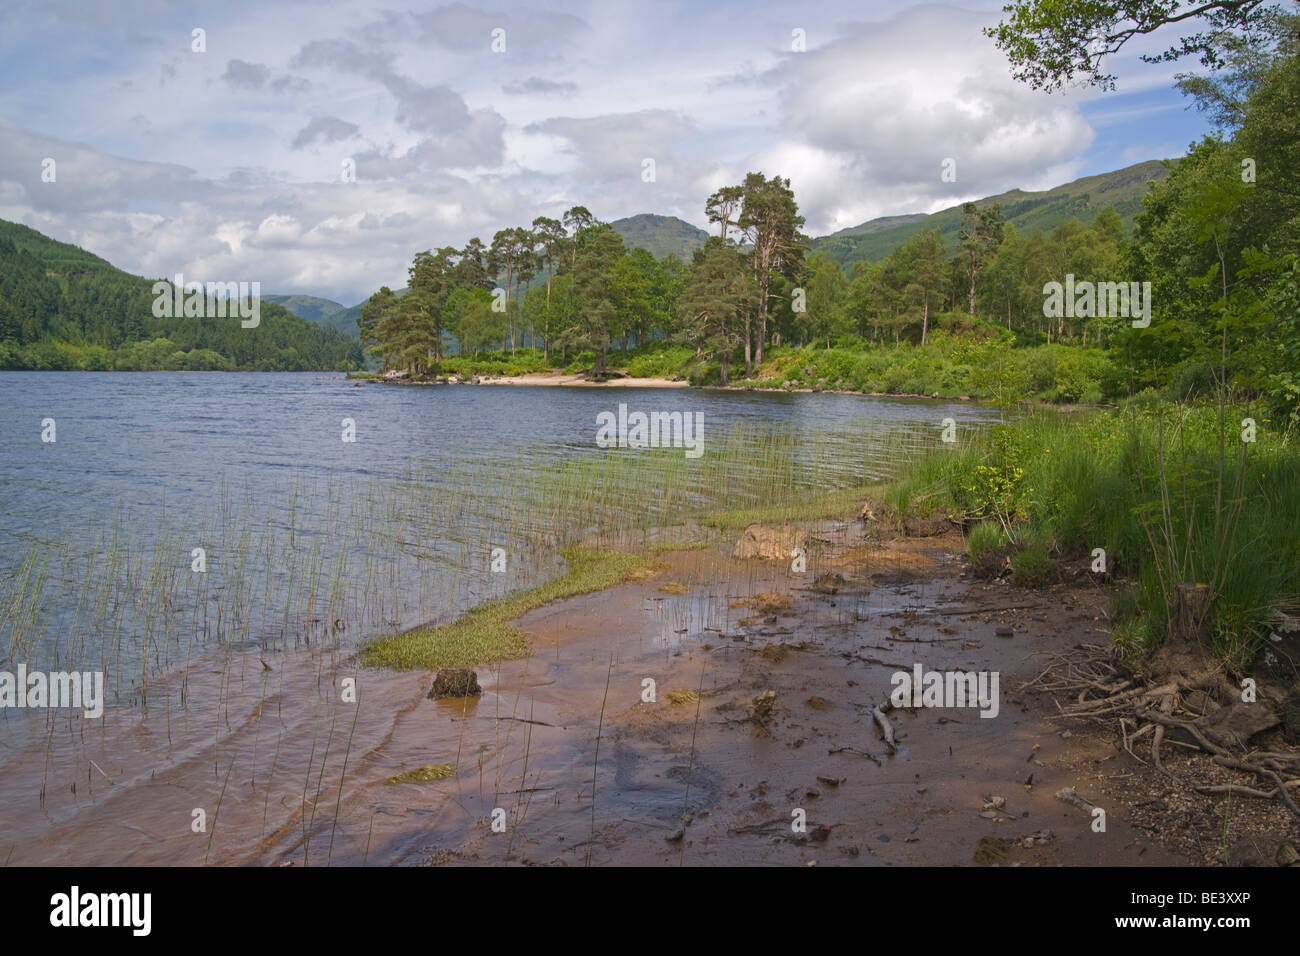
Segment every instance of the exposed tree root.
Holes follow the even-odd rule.
[[[1162,763],[1162,750],[1169,745],[1207,753],[1218,766],[1253,775],[1263,787],[1238,784],[1189,787],[1206,796],[1233,793],[1258,799],[1279,800],[1298,819],[1300,809],[1290,791],[1300,787],[1300,779],[1293,779],[1300,770],[1300,751],[1263,751],[1251,749],[1248,737],[1277,723],[1273,703],[1261,693],[1254,703],[1242,704],[1241,694],[1219,664],[1208,663],[1183,642],[1170,642],[1132,673],[1123,672],[1106,647],[1084,643],[1052,658],[1046,669],[1021,686],[1055,695],[1059,719],[1092,721],[1109,727],[1116,718],[1123,750],[1140,763],[1153,765],[1162,775],[1182,786],[1190,786]],[[1148,759],[1141,759],[1133,747],[1149,733],[1151,737]]]

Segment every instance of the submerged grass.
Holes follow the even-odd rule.
[[[391,785],[398,785],[408,783],[419,783],[440,781],[455,776],[456,768],[450,764],[444,763],[425,766],[406,771],[388,778],[387,783]]]
[[[616,580],[618,562],[632,561],[627,555],[598,562],[615,577],[602,578],[595,566],[580,559],[565,566],[563,548],[581,545],[595,551],[635,551],[645,555],[709,546],[710,537],[756,521],[838,518],[855,507],[866,483],[892,474],[934,438],[915,422],[809,429],[792,423],[739,422],[710,433],[705,456],[686,459],[680,449],[585,449],[580,446],[410,464],[348,484],[329,483],[308,472],[287,474],[271,488],[232,488],[222,479],[209,504],[199,509],[165,509],[159,515],[120,511],[102,523],[68,527],[52,537],[24,532],[0,540],[18,545],[0,556],[0,657],[43,668],[104,670],[110,701],[144,703],[154,674],[191,665],[197,654],[214,646],[261,649],[360,643],[368,635],[400,634],[371,646],[366,659],[414,667],[417,661],[464,665],[517,656],[525,651],[505,609],[528,610],[518,602],[458,617],[466,609],[485,601],[553,600],[565,594],[547,588],[591,588]],[[449,627],[408,630],[414,623],[451,620]],[[493,573],[497,553],[508,556],[509,574]]]
[[[368,666],[385,666],[403,669],[460,667],[527,656],[529,649],[526,634],[512,622],[527,612],[555,601],[600,590],[651,572],[655,566],[653,560],[642,555],[578,546],[561,551],[568,571],[562,576],[516,595],[476,607],[450,624],[419,628],[374,641],[364,648],[361,659]]]

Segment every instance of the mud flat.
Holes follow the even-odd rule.
[[[480,696],[429,700],[430,672],[362,669],[328,649],[270,655],[249,651],[206,657],[151,688],[146,707],[110,709],[99,722],[65,714],[9,728],[0,766],[0,857],[24,864],[523,865],[1129,865],[1206,863],[1221,857],[1224,824],[1221,800],[1162,787],[1107,734],[1060,721],[1053,697],[1032,690],[1048,659],[1085,643],[1102,643],[1107,592],[1089,583],[1029,591],[968,576],[960,533],[868,541],[858,520],[809,524],[807,571],[794,574],[788,562],[732,558],[736,535],[723,535],[705,547],[664,552],[650,574],[610,589],[540,607],[517,620],[533,646],[530,658],[477,668]],[[980,707],[891,706],[897,673],[998,672],[997,716],[982,717]],[[1254,831],[1286,831],[1276,803],[1255,808]],[[1097,831],[1092,806],[1105,810],[1105,830]],[[1057,798],[1072,789],[1084,803]]]

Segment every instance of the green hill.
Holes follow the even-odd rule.
[[[695,249],[703,245],[708,237],[708,233],[676,217],[651,214],[641,214],[613,221],[610,225],[623,239],[626,247],[646,249],[658,259],[670,254],[678,256],[683,262],[690,262]]]
[[[42,370],[77,369],[146,369],[331,370],[357,367],[363,359],[356,343],[335,330],[311,323],[262,298],[257,327],[243,328],[240,319],[153,315],[153,280],[129,274],[79,247],[54,240],[24,225],[0,220],[0,368]]]
[[[25,225],[0,219],[0,241],[11,241],[17,250],[32,255],[52,271],[71,272],[81,270],[97,270],[124,276],[129,276],[105,260],[77,246],[55,240]]]
[[[294,295],[264,295],[261,301],[274,303],[283,307],[288,311],[308,321],[338,330],[353,339],[358,339],[359,333],[356,318],[360,311],[360,305],[351,309],[337,302],[316,296],[296,294]]]
[[[1160,161],[1149,161],[1111,172],[1079,179],[1043,192],[1027,192],[1017,189],[976,201],[977,207],[1000,202],[1005,219],[1022,232],[1049,231],[1072,217],[1088,223],[1105,207],[1114,207],[1126,226],[1130,226],[1150,183],[1167,175],[1167,168]],[[937,228],[950,249],[957,243],[962,220],[961,205],[928,215],[892,216],[873,220],[812,241],[812,250],[826,253],[845,267],[858,260],[879,261],[920,231]]]

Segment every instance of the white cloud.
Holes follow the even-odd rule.
[[[353,303],[384,283],[400,285],[415,250],[462,242],[582,203],[604,220],[644,212],[676,215],[703,227],[706,196],[754,169],[791,179],[811,234],[821,234],[878,216],[935,209],[1009,188],[1045,188],[1082,174],[1095,123],[1117,144],[1113,166],[1149,157],[1123,151],[1140,143],[1186,142],[1203,121],[1171,109],[1153,90],[1168,85],[1171,69],[1121,62],[1121,86],[1144,91],[1128,99],[1075,90],[1047,97],[1011,81],[1005,58],[979,30],[998,18],[998,2],[981,0],[982,12],[888,0],[865,16],[858,0],[833,0],[804,9],[764,0],[740,8],[702,4],[575,3],[575,12],[501,2],[482,10],[457,2],[422,11],[394,9],[389,0],[337,0],[314,7],[235,0],[196,12],[132,0],[115,17],[89,14],[67,0],[20,1],[0,40],[0,215],[85,247],[125,269],[150,276],[203,272],[217,279],[257,278],[266,292],[310,292]],[[209,31],[207,54],[189,53],[189,30],[199,24]],[[790,29],[807,28],[808,52],[790,52]],[[57,184],[39,179],[44,156],[58,160]],[[940,162],[957,160],[958,183],[940,182]],[[507,53],[490,52],[491,29],[506,29]],[[340,162],[355,161],[357,182],[341,183]],[[645,158],[656,160],[656,182],[641,179]]]
[[[1039,177],[1045,168],[1060,169],[1092,142],[1093,131],[1079,111],[1079,96],[1037,94],[1010,79],[1000,53],[988,43],[974,42],[986,17],[949,8],[922,7],[881,23],[849,27],[837,38],[805,54],[790,54],[768,75],[780,78],[783,141],[760,152],[755,158],[785,164],[813,233],[832,231],[878,215],[941,208],[971,196],[989,195]],[[957,183],[942,182],[942,164],[947,157],[956,160]]]

